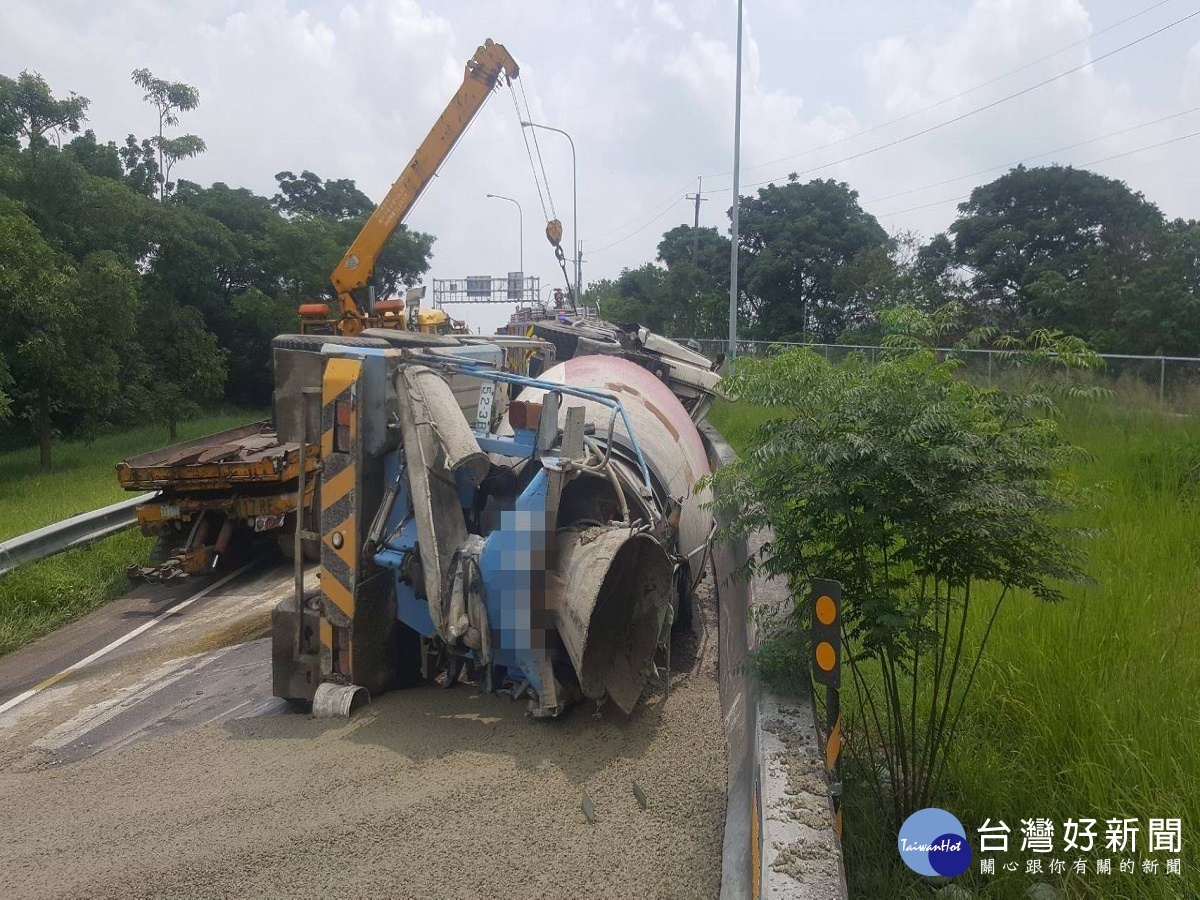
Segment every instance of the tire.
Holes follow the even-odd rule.
[[[156,566],[163,564],[179,547],[179,535],[173,531],[157,536],[149,556],[149,565]]]
[[[286,523],[277,536],[277,544],[280,551],[285,560],[289,562],[293,562],[295,557],[294,550],[294,534],[293,530],[288,528]]]

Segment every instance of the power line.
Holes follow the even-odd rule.
[[[916,110],[830,142],[774,160],[745,167],[747,171],[781,163],[839,145],[925,113],[1024,71],[1094,39],[1175,0],[1159,0],[1159,1],[1086,37],[1076,41],[1009,71]],[[706,177],[720,178],[733,173],[723,172]]]
[[[806,175],[861,158],[908,142],[996,107],[1080,71],[1145,41],[1200,15],[1200,8],[1185,16],[1088,61],[1015,92],[931,126],[910,134],[842,158],[788,175]],[[773,183],[777,177],[744,186],[755,187]],[[711,190],[710,193],[729,192],[731,187]]]
[[[1200,136],[1200,130],[1180,136],[1142,147],[1090,161],[1073,165],[1073,168],[1084,168],[1101,164],[1162,147]],[[968,193],[954,197],[902,209],[880,213],[884,217],[893,216],[969,199],[972,194]]]
[[[638,215],[628,220],[622,224],[590,236],[591,240],[621,231],[633,224],[641,222],[646,214],[654,210],[659,210],[663,202],[671,200],[672,206],[678,194],[687,190],[689,185],[685,185],[671,192],[671,194],[664,197],[660,201],[645,209]]]
[[[1200,105],[1189,109],[1150,121],[1040,153],[1027,156],[1015,161],[986,168],[972,173],[927,184],[881,197],[866,199],[862,203],[879,203],[918,192],[987,174],[1001,169],[1005,169],[1040,158],[1071,150],[1165,122],[1200,111]]]
[[[808,174],[861,158],[918,138],[1003,104],[1084,69],[1145,41],[1200,15],[1200,9],[1075,67],[991,102],[914,133],[825,164],[794,173],[798,175]],[[1173,0],[1161,1],[1111,25],[1085,39],[995,78],[925,108],[823,146],[804,151],[797,156],[823,149],[880,129],[938,106],[1021,71],[1141,16]],[[666,214],[679,200],[672,200],[667,207],[656,212],[634,232],[593,252],[601,252],[634,236]],[[642,220],[649,210],[645,210],[641,214],[616,227],[607,230],[591,238],[611,234]],[[777,177],[743,186],[751,188],[773,183]],[[733,191],[731,187],[711,189],[707,193],[727,193]],[[672,197],[687,189],[686,185],[672,192]],[[750,168],[759,168],[771,163],[765,163]]]
[[[637,235],[656,222],[664,216],[680,203],[683,202],[684,198],[678,198],[672,202],[670,206],[663,210],[654,218],[644,224],[635,231],[609,244],[595,250],[590,251],[592,255],[599,253],[616,246]]]

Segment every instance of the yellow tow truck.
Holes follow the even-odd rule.
[[[118,482],[128,491],[158,491],[158,496],[139,507],[138,518],[142,533],[158,538],[149,569],[138,567],[130,574],[160,580],[211,570],[228,554],[239,552],[246,541],[233,539],[238,532],[277,536],[284,553],[294,552],[293,534],[302,480],[304,484],[305,530],[312,530],[319,504],[315,488],[322,454],[319,443],[305,444],[303,434],[317,434],[320,426],[297,415],[273,415],[272,419],[128,458],[117,465]],[[466,64],[463,82],[398,179],[361,230],[331,275],[338,310],[318,301],[300,306],[300,334],[275,338],[277,396],[289,375],[278,366],[288,350],[311,349],[325,341],[376,343],[378,338],[360,337],[368,327],[415,332],[413,339],[434,344],[471,332],[440,309],[420,308],[421,290],[411,291],[405,299],[374,300],[371,280],[378,255],[420,197],[497,84],[517,77],[520,69],[505,47],[488,39]],[[316,541],[304,544],[305,556],[318,557]]]

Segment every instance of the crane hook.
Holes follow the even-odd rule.
[[[565,285],[572,304],[572,310],[578,312],[575,300],[575,292],[572,287],[567,269],[565,253],[561,245],[563,234],[562,224],[557,218],[548,222],[546,226],[546,237],[554,248],[555,256],[563,272]]]

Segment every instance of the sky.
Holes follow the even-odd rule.
[[[208,142],[205,155],[179,164],[173,174],[205,185],[217,181],[272,195],[277,171],[309,169],[324,178],[352,178],[375,201],[382,198],[461,82],[464,64],[486,37],[504,44],[522,68],[517,82],[492,96],[406,222],[437,237],[429,279],[504,274],[522,266],[548,290],[563,283],[543,226],[550,215],[563,220],[567,255],[577,214],[585,284],[652,260],[663,231],[692,220],[694,208],[685,197],[703,176],[700,224],[728,231],[732,191],[736,18],[735,0],[575,0],[554,4],[515,0],[55,0],[4,0],[0,5],[0,74],[38,71],[60,95],[72,90],[90,98],[89,124],[102,140],[151,135],[157,119],[129,78],[135,67],[198,87],[202,104],[179,124]],[[789,175],[846,181],[890,233],[913,231],[926,239],[948,228],[961,198],[1018,162],[1074,164],[1124,180],[1171,216],[1200,217],[1200,7],[1192,0],[764,0],[745,0],[743,49],[742,194]],[[537,135],[551,202],[539,190],[518,117],[517,101],[539,122],[568,131],[577,151],[574,183],[570,147],[560,134]],[[447,310],[487,332],[506,320],[512,307],[451,307]],[[515,198],[522,208],[487,197],[488,192]]]

